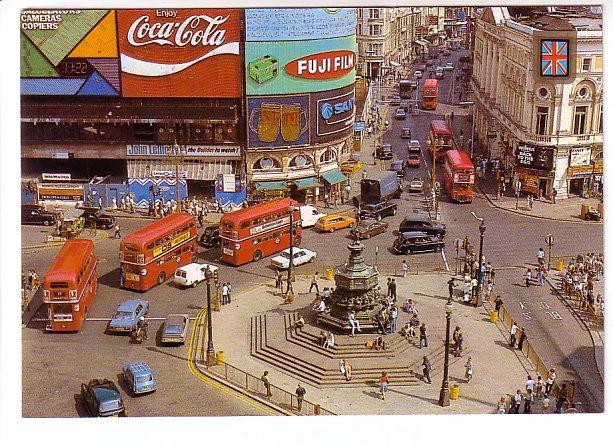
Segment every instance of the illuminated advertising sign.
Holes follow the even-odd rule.
[[[245,50],[246,87],[248,95],[259,96],[281,94],[306,93],[338,89],[355,83],[355,66],[357,62],[356,52],[357,48],[355,36],[318,40],[274,42],[247,42]]]
[[[553,167],[553,149],[541,147],[537,147],[525,145],[517,146],[516,153],[516,163],[518,166],[541,170],[550,171]]]
[[[322,143],[335,141],[347,137],[353,132],[353,128],[355,116],[355,87],[353,85],[335,90],[311,94],[311,108],[313,111],[311,115],[311,139],[313,143]]]
[[[248,131],[248,147],[262,147],[271,148],[280,147],[303,146],[309,144],[309,95],[293,95],[291,96],[281,96],[249,97],[247,101]]]
[[[245,13],[246,31],[246,41],[276,41],[324,39],[356,35],[356,14],[354,8],[285,8],[283,9],[246,9]]]
[[[181,153],[186,157],[240,157],[240,146],[225,146],[203,145],[179,145]],[[174,144],[128,144],[126,147],[126,155],[129,157],[166,157],[168,152],[174,152]]]
[[[137,97],[214,97],[237,98],[242,96],[240,72],[241,67],[239,50],[240,30],[240,11],[233,9],[157,9],[153,10],[117,10],[118,37],[121,67],[121,79],[124,96]]]

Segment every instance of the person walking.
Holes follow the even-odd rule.
[[[300,383],[298,383],[298,387],[296,388],[295,393],[297,400],[298,411],[300,412],[302,409],[302,405],[304,397],[306,393],[306,388],[302,387]]]
[[[455,280],[452,276],[452,278],[450,278],[448,282],[449,300],[452,300],[453,298],[453,293],[455,285]]]
[[[528,389],[524,398],[524,414],[528,414],[532,413],[532,410],[531,406],[534,398],[532,389]]]
[[[380,388],[380,393],[383,400],[385,400],[385,393],[387,392],[389,385],[389,377],[388,377],[386,372],[382,372],[382,374],[379,378]]]
[[[568,394],[567,387],[565,383],[561,386],[556,402],[556,408],[555,413],[562,413],[562,407],[567,400]]]
[[[115,239],[120,238],[121,238],[121,235],[120,228],[119,224],[116,224],[115,228],[114,237]]]
[[[397,297],[396,292],[397,294],[397,285],[394,278],[392,278],[389,287],[389,296],[392,302],[396,302]]]
[[[510,413],[519,414],[522,399],[522,395],[520,390],[518,389],[516,393],[513,397],[514,404],[513,411]]]
[[[543,394],[544,382],[541,376],[539,375],[537,375],[536,388],[536,398],[542,398]]]
[[[527,287],[529,287],[532,279],[532,272],[530,268],[527,268],[525,275],[526,288]]]
[[[467,382],[470,382],[471,378],[472,380],[473,372],[473,368],[472,359],[473,358],[469,357],[465,365],[465,378]]]
[[[424,323],[422,323],[420,327],[420,349],[423,347],[428,347],[427,337],[426,328],[426,324]]]
[[[275,287],[277,290],[282,291],[282,282],[283,280],[281,274],[279,270],[276,270],[275,283]]]
[[[391,285],[392,279],[388,277],[387,282],[387,297],[390,298],[391,298]]]
[[[268,371],[264,371],[263,376],[262,374],[261,380],[263,383],[265,387],[266,391],[266,396],[267,398],[271,398],[272,394],[271,387],[271,383],[268,375],[269,373]]]
[[[556,191],[555,187],[552,191],[551,195],[552,199],[552,204],[556,204],[557,189]]]
[[[409,268],[406,260],[403,260],[402,263],[403,278],[406,278]]]
[[[517,324],[514,321],[510,329],[510,339],[509,343],[512,348],[515,348],[516,339],[516,335],[518,328]]]
[[[552,390],[552,388],[556,378],[555,368],[551,368],[549,372],[548,379],[547,377],[545,388],[545,395],[550,395]]]
[[[355,330],[357,329],[358,333],[362,331],[360,327],[359,322],[356,317],[355,315],[355,311],[351,310],[350,314],[348,319],[351,327],[351,337],[355,336]]]
[[[98,199],[98,206],[101,211],[103,208],[103,201],[101,196],[99,196]]]
[[[500,311],[503,304],[503,302],[502,298],[498,295],[495,300],[495,310],[499,315],[500,313]]]
[[[527,338],[526,330],[524,326],[523,328],[522,326],[521,331],[519,338],[518,347],[517,347],[521,352],[523,349],[523,344],[524,342]]]
[[[432,368],[427,356],[423,356],[422,367],[423,365],[423,373],[424,381],[429,384],[433,383],[432,382],[430,375]]]
[[[505,396],[502,396],[498,403],[497,408],[497,413],[500,414],[505,414],[506,412],[506,400]]]
[[[395,333],[397,329],[397,323],[398,311],[396,306],[392,305],[390,313],[390,320],[391,318],[390,325],[390,331],[391,333]]]
[[[228,303],[228,287],[227,283],[223,283],[222,286],[221,290],[222,300],[221,304],[224,305]]]
[[[525,387],[526,391],[530,390],[530,391],[534,392],[534,389],[535,383],[531,375],[528,375],[527,378],[525,385]]]
[[[540,266],[544,265],[545,253],[542,247],[538,249],[537,256],[537,264]]]
[[[536,273],[537,286],[543,286],[544,282],[544,274],[542,268],[538,267],[540,268],[537,268]]]
[[[232,286],[230,282],[227,282],[227,304],[230,304],[231,302],[231,300]]]

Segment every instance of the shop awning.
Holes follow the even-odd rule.
[[[348,178],[342,173],[338,170],[334,170],[326,172],[325,172],[321,174],[321,176],[328,184],[333,185],[347,180]]]
[[[431,43],[430,42],[420,39],[418,39],[413,42],[419,45],[426,46],[427,46]]]
[[[399,67],[402,65],[399,63],[394,61],[390,61],[390,65],[394,67]]]
[[[285,190],[287,189],[286,182],[284,181],[269,181],[265,182],[255,182],[255,190],[259,190],[257,191],[264,190],[270,191],[281,190]]]
[[[304,178],[293,180],[296,185],[298,190],[309,189],[309,188],[320,187],[323,185],[317,181],[315,177],[306,177],[308,178]]]

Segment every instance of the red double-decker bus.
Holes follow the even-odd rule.
[[[297,202],[289,198],[282,198],[266,202],[224,215],[220,222],[220,233],[222,252],[221,260],[232,265],[240,265],[253,261],[257,261],[264,257],[288,248],[290,243],[290,213],[289,206],[294,206],[293,217],[293,228],[294,246],[298,246],[301,240],[302,230],[300,210]]]
[[[451,127],[447,121],[443,120],[431,120],[429,128],[429,138],[430,142],[429,149],[430,155],[432,158],[436,152],[437,161],[443,160],[447,151],[456,149],[455,143],[453,137],[453,133]]]
[[[158,220],[123,238],[120,244],[120,251],[121,273],[123,277],[123,287],[141,291],[145,291],[173,276],[177,268],[195,261],[197,253],[197,228],[194,216],[182,213],[175,213]]]
[[[426,79],[422,92],[422,103],[421,105],[422,109],[426,109],[435,110],[437,106],[438,99],[438,95],[439,81],[436,79]]]
[[[97,261],[94,251],[94,244],[92,240],[80,239],[70,239],[64,244],[44,278],[43,289],[43,302],[48,305],[49,324],[45,328],[50,331],[78,331],[84,322],[85,316],[95,296],[97,289],[97,277],[96,273]]]
[[[446,154],[443,175],[443,184],[449,198],[457,202],[468,203],[472,202],[473,196],[473,191],[475,179],[474,166],[469,156],[466,152],[459,150],[449,150]]]

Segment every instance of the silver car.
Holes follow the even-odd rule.
[[[420,178],[414,177],[411,181],[409,185],[409,192],[422,192],[423,190],[423,182]]]
[[[189,321],[189,314],[169,314],[164,322],[162,330],[161,339],[162,343],[175,343],[183,344],[186,338]]]

